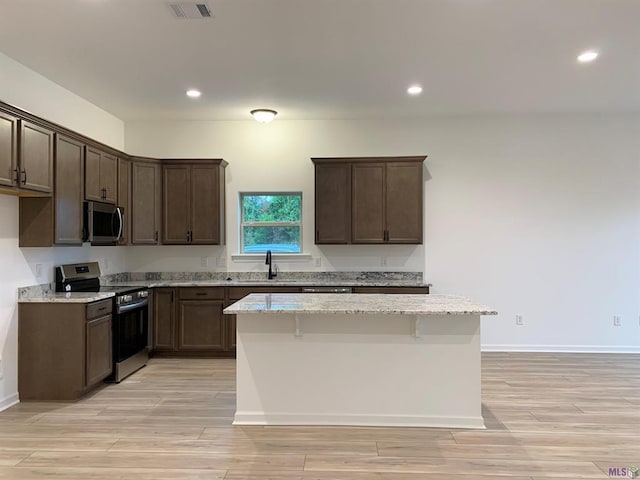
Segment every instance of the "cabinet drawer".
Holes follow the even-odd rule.
[[[187,288],[179,288],[178,291],[179,298],[182,300],[198,300],[209,299],[224,300],[224,288],[208,287],[189,287]]]
[[[113,303],[111,299],[101,301],[88,304],[86,308],[86,316],[87,320],[89,320],[107,315],[111,315],[113,311]]]
[[[248,295],[252,293],[300,293],[301,290],[300,287],[285,287],[257,286],[255,287],[229,287],[229,299],[235,301],[243,298]]]

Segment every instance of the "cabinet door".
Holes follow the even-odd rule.
[[[85,157],[85,200],[104,202],[102,187],[100,181],[100,176],[101,152],[91,147],[87,147]]]
[[[178,350],[220,351],[225,349],[225,342],[223,314],[223,307],[224,303],[221,301],[203,300],[181,300],[179,304],[178,327]]]
[[[165,165],[163,168],[163,229],[162,242],[165,244],[185,244],[189,243],[190,197],[190,169],[189,165]]]
[[[132,222],[131,233],[131,243],[153,245],[158,244],[158,231],[160,203],[159,176],[159,168],[157,163],[133,161],[132,164],[132,207],[131,216]]]
[[[385,235],[385,163],[360,163],[352,165],[352,243],[384,243]]]
[[[131,223],[131,207],[130,202],[131,180],[131,161],[120,158],[118,160],[118,184],[117,205],[122,208],[124,218],[123,233],[121,240],[119,241],[119,245],[125,245],[129,243]]]
[[[386,164],[386,217],[387,243],[422,244],[423,230],[423,182],[422,177],[423,167],[422,163],[404,163],[400,162]]]
[[[55,171],[55,192],[54,196],[55,206],[55,214],[54,219],[55,225],[54,244],[81,245],[83,238],[83,177],[84,155],[84,144],[58,134],[56,138]]]
[[[18,119],[10,115],[0,112],[0,185],[5,186],[17,186],[18,171],[17,170],[17,135]]]
[[[100,159],[100,183],[103,190],[103,202],[114,204],[117,204],[118,180],[118,158],[103,152]]]
[[[191,232],[190,236],[192,244],[220,244],[221,201],[219,173],[220,167],[216,165],[201,165],[193,164],[191,168],[191,195],[190,214]]]
[[[112,317],[109,315],[89,321],[88,320],[86,330],[86,385],[91,386],[101,381],[109,375],[112,371],[113,362],[112,353]]]
[[[316,233],[315,244],[345,244],[350,243],[351,191],[351,165],[347,163],[337,163],[333,164],[316,164],[315,169],[315,225]]]
[[[50,193],[53,189],[53,151],[54,135],[52,131],[31,123],[24,121],[20,121],[20,153],[19,157],[20,169],[20,188],[41,192]]]
[[[153,324],[153,350],[175,350],[175,303],[174,305],[175,291],[171,288],[156,288],[154,294],[153,311],[154,315]]]

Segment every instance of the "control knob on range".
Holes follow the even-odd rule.
[[[127,303],[132,301],[133,300],[133,296],[131,295],[123,295],[119,298],[121,299],[121,303]]]
[[[148,291],[145,290],[143,291],[138,292],[138,297],[141,298],[147,298],[148,296]]]

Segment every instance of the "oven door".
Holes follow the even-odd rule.
[[[148,347],[148,299],[145,298],[134,304],[130,305],[117,306],[116,314],[114,318],[113,343],[114,361],[116,364],[122,362],[138,353],[142,351],[146,351]]]

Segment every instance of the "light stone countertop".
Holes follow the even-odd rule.
[[[427,287],[431,284],[422,282],[422,273],[416,272],[285,272],[274,280],[268,280],[265,274],[253,272],[226,272],[204,273],[205,278],[201,278],[201,272],[148,272],[146,273],[125,273],[115,274],[104,280],[103,284],[107,286],[158,287],[315,287]],[[69,295],[54,292],[52,283],[18,288],[18,303],[89,303],[113,296],[113,292],[103,293],[73,293]]]
[[[428,295],[418,294],[396,294],[392,295],[378,294],[302,294],[251,294],[239,301],[224,309],[224,313],[229,314],[382,314],[405,315],[496,315],[498,312],[487,306],[475,303],[465,297],[450,295],[432,294]]]
[[[17,301],[20,303],[90,303],[115,297],[115,292],[64,292],[54,293],[56,292],[46,295],[31,297],[21,298]]]
[[[332,280],[270,280],[264,280],[154,280],[115,282],[110,282],[106,285],[115,286],[121,285],[132,286],[145,286],[150,288],[169,287],[195,287],[256,286],[290,287],[310,287],[315,286],[322,287],[326,286],[331,287],[423,287],[432,285],[430,284],[399,280],[395,281],[347,280],[340,281]]]

